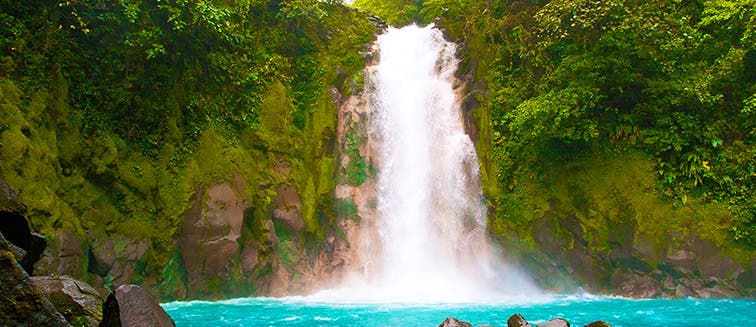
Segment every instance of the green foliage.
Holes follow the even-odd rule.
[[[357,8],[371,12],[379,16],[392,26],[403,26],[415,22],[420,22],[422,18],[421,13],[421,8],[424,2],[420,0],[392,0],[388,1],[372,0],[355,0],[353,4]]]
[[[52,240],[57,229],[70,228],[85,239],[93,231],[149,241],[149,253],[139,260],[137,280],[161,283],[177,291],[186,283],[173,251],[183,218],[194,193],[213,184],[231,180],[236,173],[244,177],[249,188],[244,193],[257,209],[252,224],[259,230],[278,183],[292,182],[302,194],[307,232],[323,235],[321,224],[331,211],[335,153],[328,147],[334,136],[336,108],[328,89],[356,85],[364,65],[359,53],[374,37],[375,27],[363,14],[332,1],[199,0],[195,1],[86,1],[18,2],[0,1],[0,168],[5,179],[18,189],[29,208],[33,225]],[[281,166],[293,167],[283,174],[275,168]]]
[[[463,68],[474,70],[481,84],[490,91],[490,95],[479,98],[483,110],[490,112],[492,130],[483,129],[480,139],[491,139],[492,147],[478,148],[481,158],[491,158],[499,167],[496,179],[506,195],[488,194],[503,216],[517,213],[521,204],[507,196],[527,195],[534,179],[549,185],[548,171],[592,156],[641,150],[654,158],[658,180],[653,189],[663,198],[676,205],[682,205],[694,198],[713,203],[725,203],[733,215],[733,238],[748,243],[752,221],[754,144],[756,133],[753,116],[753,95],[756,88],[756,54],[753,39],[756,18],[752,1],[651,2],[566,0],[488,3],[438,0],[424,2],[422,11],[427,15],[441,16],[441,25],[450,29],[451,34],[465,39]]]
[[[354,131],[351,131],[346,137],[344,144],[343,154],[349,158],[348,163],[344,171],[341,175],[344,179],[343,182],[353,185],[358,186],[362,185],[369,178],[376,175],[375,169],[366,162],[365,158],[361,155],[359,150],[360,146],[366,142],[366,138],[358,134]]]
[[[352,201],[348,199],[337,198],[336,200],[335,207],[336,215],[342,217],[352,220],[359,221],[360,218],[358,214],[358,209]]]

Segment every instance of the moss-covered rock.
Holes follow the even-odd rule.
[[[103,317],[103,302],[102,295],[89,285],[83,282],[64,276],[49,277],[43,276],[36,276],[31,278],[36,288],[48,297],[57,310],[61,313],[71,325],[82,327],[98,327]]]
[[[529,193],[528,201],[513,208],[499,206],[493,225],[508,226],[503,230],[519,229],[517,221],[504,221],[511,213],[505,210],[532,208],[529,214],[530,234],[499,234],[503,237],[513,237],[522,241],[520,248],[524,256],[534,255],[535,260],[523,260],[524,264],[529,266],[543,285],[567,290],[582,286],[596,292],[604,292],[636,297],[669,296],[721,297],[731,295],[748,295],[753,286],[738,281],[747,279],[748,266],[756,256],[756,251],[744,249],[732,240],[726,227],[729,214],[725,206],[691,200],[682,205],[663,200],[654,193],[655,178],[650,160],[638,153],[614,157],[599,157],[583,162],[570,164],[548,172],[541,179],[530,182],[518,192],[530,192],[529,187],[538,188],[538,192]],[[523,194],[511,194],[516,198]]]
[[[25,272],[20,266],[11,252],[8,242],[0,234],[0,293],[4,295],[4,300],[0,302],[0,325],[13,326],[70,326],[62,315],[56,311],[53,305],[34,285]]]

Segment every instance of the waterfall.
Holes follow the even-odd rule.
[[[485,230],[486,210],[479,181],[479,165],[473,142],[465,132],[462,116],[454,86],[458,60],[455,56],[456,45],[445,40],[441,32],[432,26],[422,27],[411,25],[400,29],[392,28],[378,37],[379,63],[367,71],[366,92],[368,111],[368,136],[376,153],[376,221],[372,226],[377,230],[369,252],[361,256],[369,259],[359,274],[359,278],[343,291],[329,294],[338,298],[359,298],[372,301],[449,302],[489,300],[500,295],[533,295],[538,290],[517,272],[503,264],[488,240]]]
[[[465,277],[470,259],[486,253],[475,253],[471,244],[465,242],[467,234],[484,225],[485,210],[478,182],[477,156],[470,138],[465,134],[452,83],[457,64],[454,44],[446,42],[439,31],[431,27],[421,28],[413,25],[400,29],[392,29],[379,37],[380,61],[371,80],[375,89],[375,99],[371,106],[373,113],[370,129],[379,144],[378,211],[382,221],[379,232],[383,251],[379,264],[381,283],[417,296],[442,296],[454,287],[456,293],[479,292],[476,285]]]

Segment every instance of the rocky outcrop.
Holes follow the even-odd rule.
[[[595,321],[588,324],[583,327],[611,327],[611,325],[605,321],[599,320],[600,321]]]
[[[57,231],[45,250],[40,260],[35,264],[36,272],[40,275],[49,275],[54,274],[59,275],[80,276],[86,273],[87,267],[87,257],[82,254],[88,253],[88,244],[71,229],[62,229]]]
[[[83,282],[65,276],[55,277],[31,277],[33,283],[38,290],[47,296],[58,311],[63,314],[67,321],[78,326],[86,326],[95,327],[99,325],[103,316],[103,302],[99,293],[89,285]]]
[[[51,302],[37,289],[11,252],[9,243],[0,234],[0,294],[4,295],[0,305],[0,326],[70,326],[63,316],[57,312]]]
[[[279,221],[290,231],[300,233],[305,230],[305,224],[302,217],[302,202],[295,188],[288,185],[283,184],[278,187],[273,214],[273,218]]]
[[[115,296],[118,306],[121,327],[140,327],[144,326],[161,327],[166,327],[175,326],[174,322],[156,301],[141,287],[134,285],[122,285],[116,289]]]
[[[652,215],[637,208],[638,204],[626,193],[616,188],[601,197],[573,186],[570,202],[566,202],[562,199],[552,198],[546,211],[532,223],[533,237],[541,253],[531,253],[532,262],[525,261],[541,284],[558,291],[575,291],[579,285],[594,293],[609,293],[633,298],[670,297],[678,298],[685,297],[711,298],[747,296],[754,285],[749,283],[752,269],[736,262],[722,249],[730,245],[714,242],[695,230],[663,232],[657,229],[642,228],[641,215]],[[554,283],[569,279],[576,284],[562,284]],[[663,203],[654,204],[663,208]]]
[[[183,259],[187,275],[187,288],[191,298],[202,294],[207,282],[213,280],[223,281],[233,279],[233,263],[238,256],[245,208],[244,202],[231,187],[228,183],[216,185],[201,193],[194,199],[191,208],[187,213],[182,228],[182,237],[178,242],[178,246]]]
[[[474,327],[470,323],[458,320],[458,319],[452,317],[448,317],[437,327]]]
[[[103,232],[96,238],[90,242],[89,260],[87,266],[88,272],[93,273],[103,278],[108,278],[112,280],[111,284],[113,288],[133,282],[137,277],[138,262],[143,259],[149,248],[148,240],[140,240],[129,238],[119,234],[109,235]]]

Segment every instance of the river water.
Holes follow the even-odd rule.
[[[729,299],[722,300],[670,299],[636,300],[618,298],[587,296],[548,296],[527,300],[520,300],[516,303],[482,304],[453,304],[349,303],[329,303],[309,301],[303,298],[286,298],[282,299],[260,298],[237,299],[219,302],[181,302],[162,304],[178,326],[360,326],[364,327],[381,326],[437,326],[449,315],[475,325],[506,326],[507,319],[514,313],[520,313],[532,324],[540,323],[556,317],[567,319],[573,326],[582,326],[596,320],[605,320],[615,327],[652,326],[704,326],[708,327],[723,326],[754,326],[756,321],[756,301]]]

